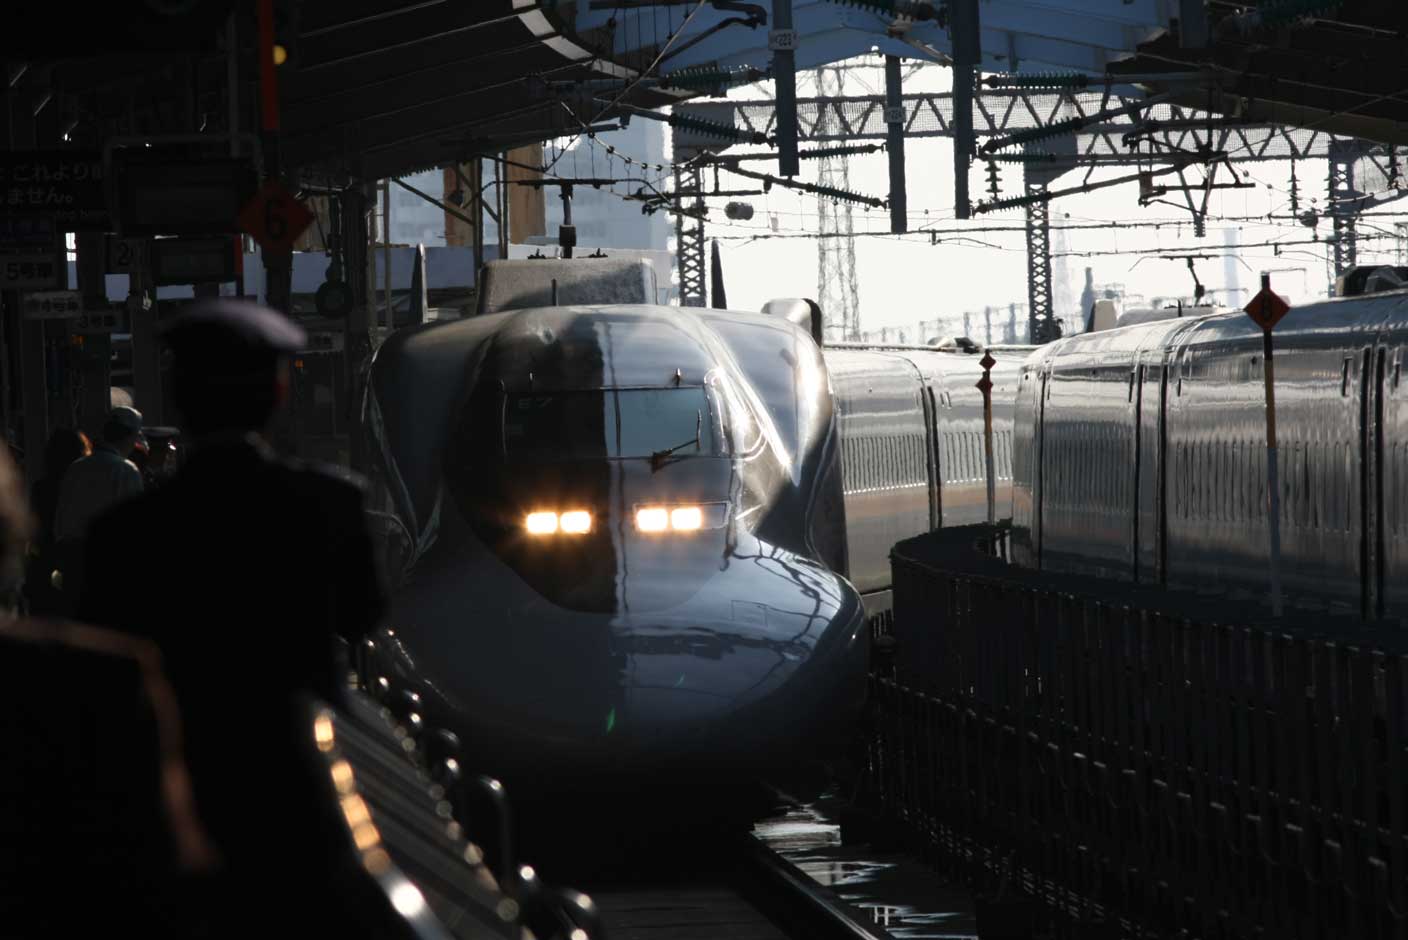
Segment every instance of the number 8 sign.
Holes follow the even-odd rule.
[[[265,252],[273,254],[290,252],[297,239],[313,220],[313,214],[278,182],[272,180],[265,183],[252,200],[244,206],[238,217],[241,229],[257,240]]]

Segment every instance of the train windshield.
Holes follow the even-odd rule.
[[[505,399],[503,446],[508,457],[542,460],[596,458],[647,458],[668,452],[671,457],[720,456],[719,417],[711,397],[702,386],[661,389],[604,389],[510,396]]]

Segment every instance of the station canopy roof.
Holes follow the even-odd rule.
[[[753,80],[770,65],[771,0],[274,0],[290,60],[280,67],[282,152],[286,165],[366,178],[395,176],[577,131],[614,118],[626,105],[655,109],[729,83],[729,75]],[[1403,100],[1383,90],[1408,87],[1400,0],[1342,0],[1334,23],[1301,16],[1270,25],[1245,19],[1248,3],[1197,25],[1201,40],[1178,17],[1203,5],[1182,0],[980,0],[982,68],[991,71],[1167,73],[1200,69],[1221,75],[1227,111],[1246,105],[1241,88],[1254,88],[1257,107],[1296,121],[1291,104],[1332,130],[1341,124],[1369,129],[1408,118]],[[254,36],[253,3],[228,0],[148,0],[73,9],[63,4],[25,4],[12,16],[0,44],[10,78],[35,96],[56,91],[78,119],[95,114],[121,125],[123,108],[144,114],[219,110],[227,28],[232,12],[240,17],[245,55]],[[793,0],[798,68],[806,69],[873,51],[945,62],[952,53],[945,2],[886,0]]]

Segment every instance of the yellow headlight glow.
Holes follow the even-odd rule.
[[[669,526],[669,512],[663,507],[647,507],[636,510],[636,526],[639,531],[646,532],[664,532]]]
[[[553,512],[532,512],[527,515],[525,522],[525,529],[531,535],[539,536],[553,534],[558,530],[559,520],[557,513]]]
[[[592,518],[589,512],[581,510],[563,512],[559,518],[561,531],[570,534],[582,534],[587,533],[591,530]]]
[[[671,528],[677,531],[692,531],[700,529],[703,523],[702,509],[697,506],[685,506],[672,509],[670,516]]]

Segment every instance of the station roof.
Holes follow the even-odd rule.
[[[585,129],[615,113],[608,103],[657,108],[698,94],[688,76],[768,67],[771,0],[275,0],[293,56],[280,70],[285,164],[367,179],[394,176]],[[1207,22],[1180,24],[1180,14],[1204,5],[1175,0],[980,0],[983,70],[1167,73],[1201,69],[1218,76],[1216,111],[1255,111],[1258,121],[1316,122],[1325,129],[1382,139],[1408,125],[1408,103],[1395,90],[1408,87],[1402,4],[1397,0],[1341,0],[1331,21],[1304,14],[1325,4],[1281,0],[1208,7]],[[78,15],[58,4],[24,4],[11,16],[0,45],[11,81],[35,97],[57,91],[77,118],[93,113],[120,127],[124,109],[139,116],[219,109],[210,97],[224,73],[226,22],[233,12],[243,18],[243,53],[249,55],[254,4],[220,0],[149,1],[145,4],[94,5]],[[793,0],[798,68],[806,69],[873,51],[944,62],[953,52],[942,4],[891,0]],[[1196,104],[1208,107],[1208,95],[1199,87]],[[245,87],[246,107],[258,89]]]

